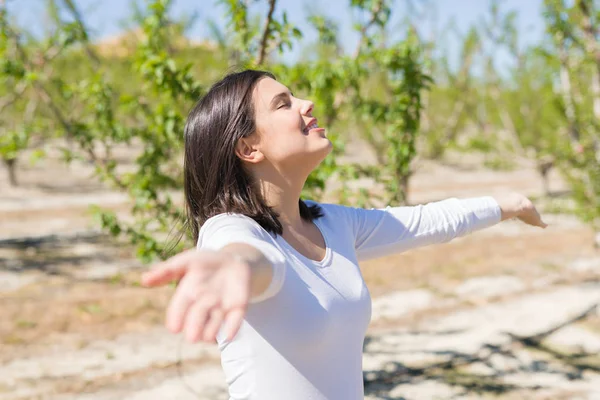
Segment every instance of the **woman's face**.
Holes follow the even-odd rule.
[[[258,148],[267,160],[279,170],[291,174],[301,173],[308,175],[327,155],[332,150],[332,143],[326,136],[324,128],[318,127],[317,119],[311,115],[314,106],[312,102],[294,97],[287,87],[273,79],[267,77],[260,80],[257,84],[253,95],[254,100],[258,141]]]

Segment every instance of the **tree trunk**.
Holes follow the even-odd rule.
[[[391,202],[394,206],[407,205],[408,201],[409,185],[411,175],[410,173],[405,175],[397,176],[399,183],[399,191],[393,195]]]
[[[471,84],[470,79],[470,72],[473,61],[473,54],[470,54],[464,59],[457,76],[458,88],[461,93],[455,100],[454,106],[451,114],[447,121],[445,130],[437,145],[432,150],[432,158],[438,158],[444,151],[446,146],[451,142],[455,140],[458,133],[460,119],[463,114],[466,107],[466,101]]]
[[[501,94],[500,89],[496,83],[492,83],[490,87],[490,96],[498,108],[499,116],[504,129],[501,132],[511,144],[516,152],[521,156],[525,156],[525,150],[522,145],[513,119],[509,113],[508,113],[506,105],[502,104]]]
[[[560,75],[561,91],[565,107],[565,113],[568,124],[568,128],[571,141],[573,145],[579,143],[579,129],[576,114],[571,82],[570,78],[567,51],[564,47],[564,43],[561,43],[559,51],[560,67]]]
[[[16,158],[12,158],[10,159],[5,159],[3,160],[5,165],[6,165],[8,171],[9,183],[11,187],[15,187],[19,185],[18,184],[16,176],[16,166],[17,160]]]
[[[600,42],[598,38],[598,28],[594,23],[593,13],[595,12],[593,2],[590,4],[583,0],[579,0],[578,4],[581,11],[584,16],[582,23],[585,40],[585,51],[590,54],[595,65],[595,70],[592,74],[591,81],[591,88],[593,99],[593,115],[596,122],[600,121]],[[593,139],[596,161],[600,163],[600,133],[596,131]],[[600,226],[595,224],[596,231],[595,233],[594,244],[596,248],[600,248]],[[593,194],[597,194],[597,191],[590,190]],[[597,196],[593,196],[594,199],[598,200]]]
[[[549,197],[551,196],[551,192],[549,184],[549,179],[548,175],[554,164],[554,161],[550,159],[537,159],[537,170],[541,177],[543,186],[544,196]]]
[[[585,17],[582,21],[583,29],[585,40],[585,50],[591,55],[596,67],[596,73],[592,74],[591,85],[593,100],[593,113],[596,121],[600,121],[600,43],[597,38],[597,28],[594,24],[592,13],[594,12],[592,3],[592,10],[590,10],[588,3],[585,1],[579,0],[579,7]]]
[[[401,186],[403,194],[403,203],[401,203],[405,205],[408,204],[409,194],[409,186],[411,174],[406,174],[408,175],[403,176],[401,182]]]

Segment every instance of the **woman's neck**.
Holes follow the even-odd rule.
[[[296,230],[302,227],[303,221],[300,215],[299,200],[303,185],[297,184],[291,184],[287,182],[283,185],[268,181],[261,181],[261,190],[263,197],[268,205],[272,207],[279,215],[279,219],[285,230],[285,226],[294,228]]]

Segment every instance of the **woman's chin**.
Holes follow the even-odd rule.
[[[325,136],[315,139],[315,143],[319,148],[319,150],[327,151],[327,153],[329,153],[333,147],[333,143]],[[318,140],[318,146],[316,143],[317,139]]]
[[[327,138],[324,139],[326,140],[323,140],[322,154],[321,161],[330,153],[332,152],[333,148],[333,143]]]
[[[308,164],[315,164],[315,168],[319,164],[326,158],[328,154],[332,152],[333,147],[333,143],[327,138],[319,138],[317,141],[315,137],[315,140],[310,147],[310,149],[301,156],[303,163]]]

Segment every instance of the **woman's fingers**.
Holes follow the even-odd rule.
[[[143,285],[148,286],[156,286],[175,280],[181,280],[167,308],[166,323],[167,328],[174,333],[184,332],[186,339],[191,342],[202,340],[213,342],[221,327],[225,324],[227,337],[230,341],[237,333],[243,321],[249,299],[250,289],[250,267],[245,263],[233,262],[214,251],[198,251],[191,249],[169,259],[143,275]]]
[[[146,272],[142,275],[141,283],[143,286],[150,287],[158,286],[166,284],[172,281],[179,280],[185,273],[185,269],[186,268],[182,267],[177,269],[157,269]]]
[[[223,309],[219,306],[217,306],[212,308],[209,314],[209,317],[204,329],[203,337],[202,337],[204,341],[209,341],[214,342],[216,336],[223,322],[225,314]]]
[[[540,227],[545,229],[547,226],[547,225],[544,221],[543,223],[542,219],[538,216],[534,218],[533,219],[530,223],[532,225]]]
[[[193,288],[190,287],[189,281],[184,281],[176,290],[172,297],[167,310],[166,321],[166,325],[168,329],[175,333],[177,333],[181,331],[183,327],[185,319],[189,309],[195,301],[197,297],[192,292]]]
[[[178,254],[158,264],[149,271],[145,272],[142,276],[142,285],[150,287],[162,285],[172,281],[181,279],[185,274],[188,269],[190,264],[199,256],[195,249],[191,249]]]
[[[541,216],[537,210],[536,208],[535,213],[538,219],[539,224],[537,225],[540,227],[545,229],[548,225],[542,220]]]
[[[233,339],[237,333],[243,321],[247,309],[250,296],[250,270],[247,266],[244,268],[236,269],[228,284],[227,289],[223,296],[222,301],[223,308],[226,312],[225,319],[225,333],[228,341]]]
[[[544,229],[548,226],[542,219],[540,215],[536,212],[537,219],[536,224],[537,226],[542,228]]]
[[[218,305],[211,310],[209,319],[204,329],[203,340],[208,341],[213,341],[216,335],[222,327],[224,327],[226,336],[230,341],[236,335],[243,321],[247,309],[248,301],[248,297],[250,292],[249,285],[249,269],[236,269],[228,274],[228,283],[225,287],[223,294]]]
[[[543,221],[539,213],[535,208],[536,207],[530,206],[533,207],[527,210],[520,216],[518,218],[524,222],[530,225],[537,226],[542,228],[546,228],[548,225],[544,222]]]
[[[229,310],[225,317],[225,332],[227,341],[231,341],[236,335],[243,321],[244,316],[245,312],[245,309],[240,307]]]
[[[190,342],[195,342],[202,338],[205,326],[209,317],[210,310],[217,305],[217,301],[211,296],[206,296],[197,301],[190,307],[185,319],[185,337]]]

